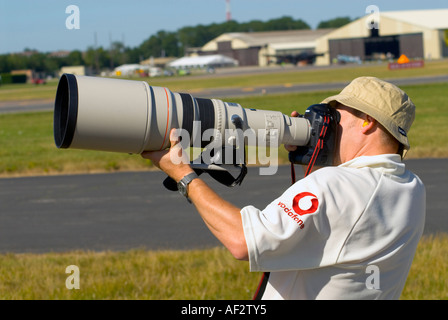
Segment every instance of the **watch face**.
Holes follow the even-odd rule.
[[[181,194],[184,195],[186,194],[186,187],[183,182],[179,182],[178,185],[178,189]]]

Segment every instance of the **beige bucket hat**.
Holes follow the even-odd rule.
[[[402,156],[404,157],[407,152],[410,148],[408,133],[415,118],[415,105],[404,91],[390,83],[374,77],[360,77],[355,79],[348,85],[337,95],[326,98],[322,103],[333,105],[337,102],[365,113],[374,118],[398,140],[404,147]]]

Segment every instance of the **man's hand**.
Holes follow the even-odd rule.
[[[290,152],[292,152],[296,150],[297,148],[297,146],[291,145],[284,145],[285,149]],[[300,114],[296,111],[294,111],[291,113],[291,117],[298,117],[299,115]]]
[[[247,246],[243,229],[240,209],[224,200],[218,195],[200,179],[195,179],[188,185],[188,195],[200,214],[209,229],[229,250],[235,258],[242,260],[248,260],[248,255]],[[181,180],[186,175],[193,172],[188,159],[182,149],[176,129],[172,129],[170,133],[170,138],[171,146],[169,150],[144,152],[140,155],[144,158],[152,160],[153,163],[177,182]]]
[[[170,149],[158,151],[146,151],[141,154],[142,157],[146,159],[150,159],[153,163],[155,165],[167,174],[177,182],[181,180],[184,176],[194,171],[189,164],[189,160],[187,156],[183,150],[179,141],[179,136],[176,128],[170,131],[170,142],[171,144]]]

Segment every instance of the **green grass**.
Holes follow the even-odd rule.
[[[77,173],[108,172],[121,170],[148,169],[150,163],[139,156],[133,156],[126,154],[92,151],[88,150],[56,149],[53,138],[53,112],[38,112],[34,113],[0,114],[0,160],[0,175],[7,176],[44,174]]]
[[[0,114],[0,176],[36,175],[45,174],[109,172],[119,171],[146,170],[152,167],[151,163],[137,155],[133,155],[96,151],[65,149],[57,149],[54,144],[52,128],[53,118],[52,112],[37,112],[33,113]],[[402,88],[412,97],[417,106],[417,115],[410,136],[412,147],[408,154],[408,158],[423,157],[448,157],[448,101],[445,96],[448,91],[448,83],[408,86]],[[293,109],[303,113],[306,108],[313,103],[320,102],[326,97],[335,93],[335,91],[258,96],[243,98],[225,99],[228,101],[237,102],[246,108],[254,108],[272,110],[277,110],[289,114]],[[279,151],[279,163],[287,163],[287,152],[280,146]]]
[[[289,68],[282,72],[262,73],[256,75],[250,74],[211,76],[206,77],[200,76],[149,78],[132,78],[135,80],[140,80],[147,81],[150,85],[168,87],[173,91],[194,93],[204,89],[214,88],[235,87],[246,88],[273,85],[310,83],[320,83],[349,81],[357,77],[368,75],[386,79],[395,78],[404,78],[420,76],[425,76],[444,75],[448,74],[448,60],[426,62],[425,68],[408,69],[389,71],[386,64],[368,64],[360,66],[349,66],[338,68],[305,69],[297,68]],[[0,86],[0,101],[46,99],[54,99],[57,86],[57,80],[53,80],[44,85],[20,84]]]
[[[445,233],[434,236],[425,236],[420,242],[410,271],[409,276],[402,294],[402,299],[407,300],[448,300],[448,234]]]
[[[338,82],[345,81],[350,81],[357,77],[367,75],[385,79],[416,77],[421,76],[444,75],[448,74],[448,60],[441,60],[439,61],[427,62],[424,68],[407,69],[391,71],[387,69],[387,64],[376,64],[357,66],[349,66],[338,68],[304,69],[299,68],[287,69],[286,72],[279,72],[264,74],[263,73],[255,75],[251,74],[244,74],[209,78],[193,77],[186,80],[181,78],[164,79],[152,78],[147,79],[148,83],[153,86],[167,86],[173,91],[197,91],[201,89],[228,87],[237,87],[244,88],[257,87],[271,85]]]
[[[79,251],[64,253],[32,254],[8,254],[0,255],[0,299],[250,299],[260,274],[249,274],[247,263],[236,261],[223,247],[204,250],[180,251],[157,251],[131,250],[124,252],[91,252]],[[80,289],[67,290],[65,283],[69,275],[64,272],[68,265],[76,265],[79,269]]]
[[[248,263],[237,261],[222,247],[203,250],[181,251],[147,251],[140,249],[123,252],[94,252],[78,251],[63,253],[31,254],[0,254],[0,299],[152,299],[170,299],[189,300],[208,299],[212,300],[229,299],[246,300],[251,299],[262,274],[249,272]],[[448,271],[446,267],[448,254],[448,234],[444,234],[434,237],[424,237],[419,244],[401,300],[429,299],[448,299]],[[79,269],[79,279],[80,289],[66,289],[65,282],[68,276],[64,271],[68,265],[76,265]]]
[[[5,101],[13,101],[22,100],[20,101],[30,100],[55,99],[55,97],[57,86],[57,80],[53,80],[44,85],[24,84],[9,84],[0,86],[0,102]]]

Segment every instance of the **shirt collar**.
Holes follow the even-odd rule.
[[[338,166],[340,167],[359,168],[363,168],[367,167],[373,169],[381,171],[383,173],[395,175],[402,175],[405,171],[405,164],[401,160],[401,156],[397,154],[380,154],[382,155],[368,156],[363,156],[355,158]]]

